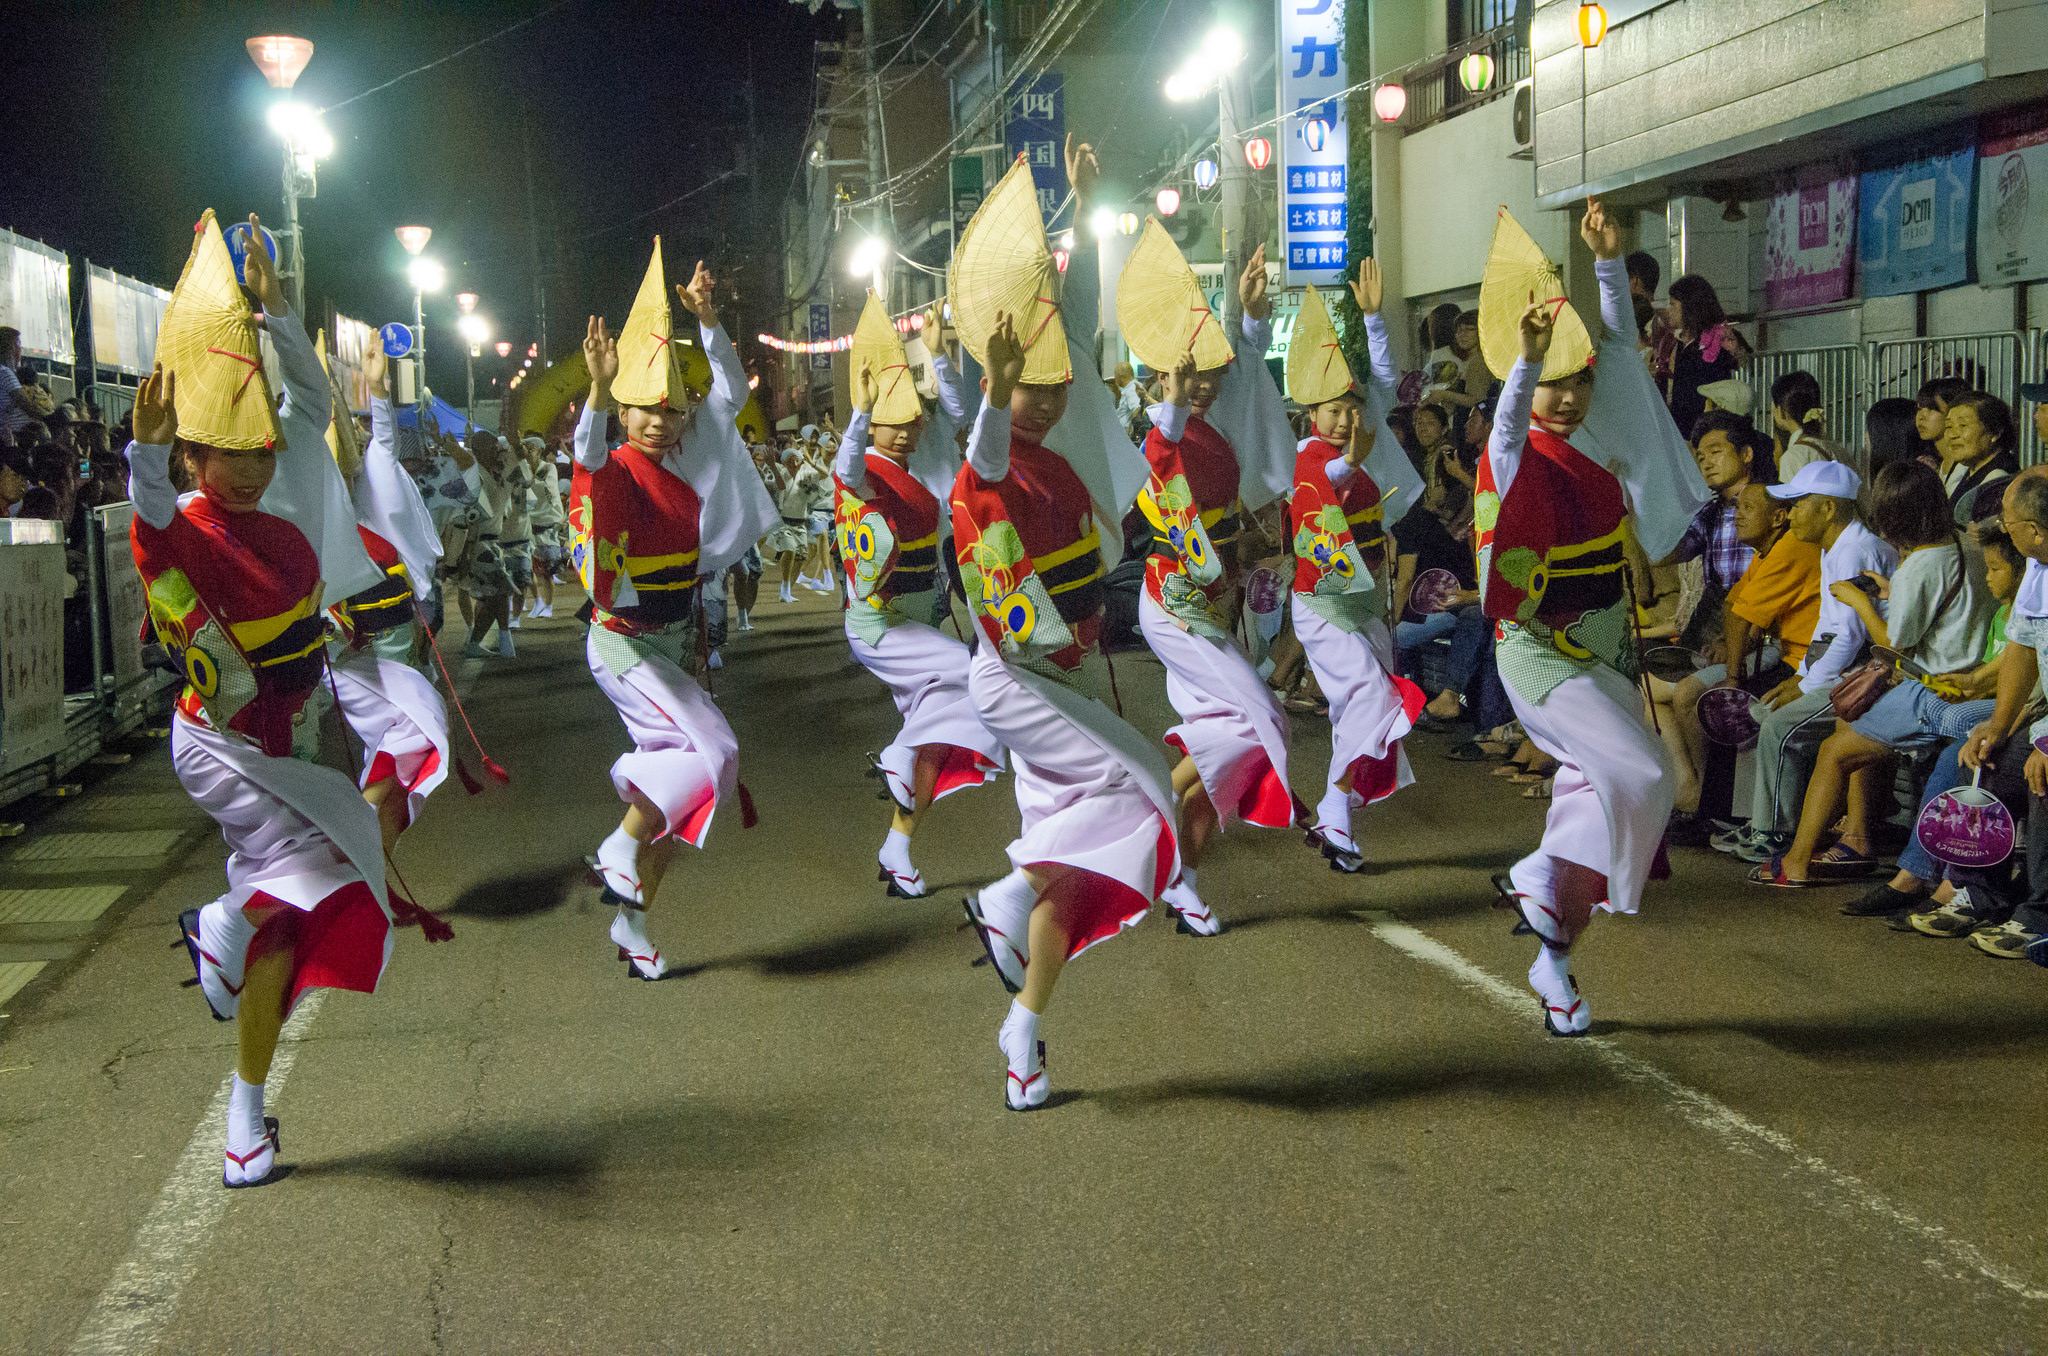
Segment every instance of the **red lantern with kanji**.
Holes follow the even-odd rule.
[[[1248,163],[1254,171],[1261,171],[1270,163],[1272,152],[1271,142],[1264,138],[1252,138],[1245,143],[1245,155]]]

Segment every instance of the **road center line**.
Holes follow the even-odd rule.
[[[196,1270],[212,1230],[222,1216],[228,1197],[221,1180],[224,1130],[233,1074],[221,1083],[163,1189],[136,1232],[130,1250],[78,1332],[70,1349],[72,1356],[126,1356],[152,1351],[176,1312],[182,1291]],[[316,988],[302,1000],[284,1029],[265,1085],[267,1105],[275,1107],[292,1067],[298,1046],[318,1011],[328,990]]]
[[[1624,1081],[1662,1093],[1686,1120],[1718,1137],[1731,1147],[1753,1148],[1759,1145],[1783,1156],[1844,1203],[1876,1217],[1917,1241],[1939,1250],[1952,1263],[1976,1274],[2021,1298],[2034,1301],[2048,1300],[2048,1291],[2032,1285],[2025,1276],[1986,1257],[1978,1248],[1923,1220],[1818,1157],[1803,1151],[1789,1136],[1756,1122],[1602,1037],[1575,1038],[1570,1044],[1584,1049]],[[1501,980],[1422,931],[1378,911],[1355,910],[1378,939],[1411,958],[1446,972],[1455,980],[1534,1024],[1536,1004],[1534,992]]]

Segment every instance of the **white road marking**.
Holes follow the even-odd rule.
[[[1760,1146],[1782,1155],[1844,1203],[1877,1218],[1944,1254],[1951,1262],[2026,1300],[2048,1300],[2048,1291],[2032,1285],[2025,1276],[1986,1257],[1978,1248],[1923,1220],[1873,1190],[1857,1178],[1802,1150],[1789,1136],[1756,1122],[1600,1036],[1576,1037],[1570,1044],[1585,1050],[1623,1080],[1664,1094],[1686,1120],[1722,1139],[1729,1147],[1746,1152]],[[1410,957],[1434,967],[1528,1021],[1534,1030],[1538,1024],[1534,992],[1496,977],[1451,948],[1415,928],[1374,910],[1353,911],[1379,940]]]
[[[128,1254],[80,1328],[70,1349],[72,1356],[125,1356],[152,1351],[177,1310],[182,1291],[196,1270],[210,1234],[224,1212],[229,1196],[222,1183],[223,1135],[232,1082],[232,1073],[219,1087],[161,1193],[135,1234]],[[276,1106],[294,1062],[298,1044],[322,1005],[327,989],[314,989],[300,1003],[285,1027],[265,1085],[266,1106]]]

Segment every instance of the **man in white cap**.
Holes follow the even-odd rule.
[[[1787,485],[1769,487],[1771,496],[1792,502],[1790,532],[1796,539],[1822,547],[1820,611],[1812,642],[1796,674],[1760,699],[1774,710],[1762,721],[1754,757],[1754,778],[1749,823],[1712,839],[1713,846],[1749,861],[1764,861],[1783,852],[1796,828],[1810,770],[1820,744],[1834,730],[1829,693],[1838,680],[1861,656],[1869,637],[1857,613],[1831,594],[1835,583],[1859,581],[1867,571],[1889,577],[1897,562],[1896,553],[1858,520],[1857,499],[1862,483],[1853,468],[1838,462],[1816,462],[1803,467]]]

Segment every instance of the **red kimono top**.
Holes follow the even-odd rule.
[[[325,633],[319,561],[306,536],[293,523],[261,511],[221,511],[203,493],[181,506],[165,528],[154,528],[138,514],[132,526],[133,553],[147,590],[150,617],[157,634],[188,677],[177,708],[197,723],[242,734],[271,756],[288,757],[304,701],[321,679]]]
[[[570,521],[575,534],[574,556],[583,584],[591,594],[600,626],[629,636],[663,629],[693,616],[699,546],[700,499],[691,485],[630,445],[610,454],[604,466],[593,473],[578,465],[572,479]]]
[[[1138,501],[1153,530],[1153,548],[1146,564],[1145,588],[1155,601],[1166,607],[1166,577],[1179,574],[1213,601],[1228,588],[1219,551],[1235,541],[1241,531],[1239,463],[1234,450],[1226,439],[1204,420],[1190,416],[1179,442],[1170,441],[1156,426],[1147,433],[1144,449],[1152,474]]]
[[[1539,428],[1530,431],[1526,450],[1504,500],[1496,492],[1490,456],[1480,460],[1475,498],[1475,545],[1480,565],[1480,587],[1485,615],[1505,621],[1534,622],[1561,632],[1589,614],[1609,611],[1622,601],[1626,503],[1618,480],[1564,440]]]
[[[1012,436],[1008,476],[994,484],[983,479],[969,462],[961,468],[952,496],[956,549],[969,602],[985,634],[1008,658],[1044,657],[1061,670],[1076,669],[1098,636],[1103,599],[1101,552],[1092,503],[1083,482],[1057,452]],[[1048,607],[1059,626],[1042,625]]]
[[[1344,456],[1343,450],[1317,437],[1298,452],[1289,515],[1296,557],[1295,592],[1314,595],[1325,574],[1336,566],[1341,578],[1344,546],[1354,546],[1365,568],[1377,573],[1385,562],[1384,510],[1380,487],[1362,467],[1356,468],[1341,486],[1331,484],[1327,464]]]
[[[935,589],[940,511],[938,500],[898,462],[872,449],[865,454],[866,483],[861,493],[855,493],[835,477],[835,541],[857,596],[864,601],[927,593]]]
[[[330,610],[354,647],[361,647],[374,635],[411,623],[415,614],[414,595],[408,571],[393,544],[367,527],[359,525],[358,531],[370,558],[385,574],[380,583],[336,604]]]

